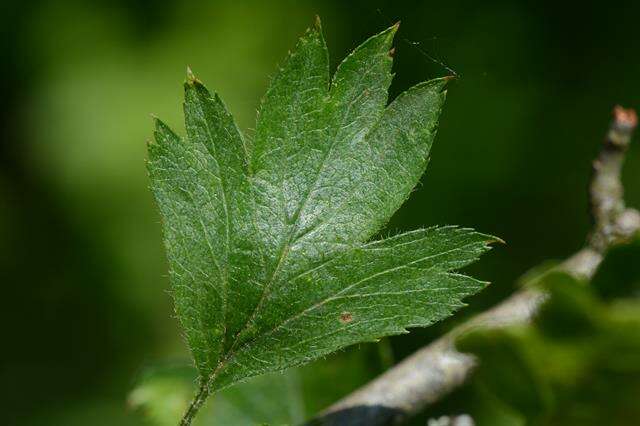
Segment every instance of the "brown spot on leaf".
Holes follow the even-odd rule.
[[[353,315],[349,312],[344,312],[340,314],[340,322],[344,323],[345,324],[351,322],[353,319]]]

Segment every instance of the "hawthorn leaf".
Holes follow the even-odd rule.
[[[380,240],[371,240],[408,197],[425,170],[446,93],[447,77],[414,85],[387,105],[392,63],[392,43],[397,25],[368,39],[344,59],[330,79],[328,54],[319,22],[303,36],[273,78],[259,109],[254,137],[243,136],[217,94],[211,94],[189,70],[185,87],[186,137],[181,138],[156,118],[155,142],[150,143],[148,168],[153,192],[161,213],[175,309],[200,375],[200,393],[194,404],[196,410],[209,393],[254,376],[309,362],[349,345],[405,332],[408,327],[427,326],[463,306],[461,299],[482,289],[485,283],[454,272],[477,259],[496,238],[467,229],[447,226],[418,230]]]

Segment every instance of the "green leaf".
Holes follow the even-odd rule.
[[[480,290],[485,283],[451,272],[474,261],[495,238],[466,229],[447,227],[422,229],[379,241],[370,241],[411,193],[425,169],[444,99],[446,79],[437,79],[414,86],[387,105],[387,91],[391,81],[391,46],[397,25],[367,40],[342,62],[330,80],[328,55],[319,24],[306,32],[273,79],[260,107],[255,134],[250,140],[242,136],[219,97],[211,94],[190,72],[185,87],[186,138],[181,138],[156,119],[155,143],[149,145],[149,171],[153,189],[162,217],[175,308],[199,371],[202,396],[250,377],[305,363],[349,345],[403,332],[409,327],[425,326],[445,317],[463,305],[461,299]]]
[[[345,350],[299,368],[292,368],[283,373],[273,373],[262,375],[221,391],[208,401],[194,422],[195,426],[210,426],[218,424],[228,426],[301,424],[305,419],[334,402],[349,392],[381,373],[377,368],[371,368],[368,362],[375,353],[375,346],[371,345],[361,350]],[[196,369],[184,363],[164,363],[144,368],[128,398],[129,406],[142,414],[149,425],[160,426],[175,425],[184,413],[195,390]],[[336,376],[341,379],[336,383]]]
[[[482,396],[488,404],[476,404],[470,411],[479,426],[496,424],[495,418],[478,416],[480,412],[502,406],[501,411],[522,418],[527,425],[628,425],[630,419],[640,417],[640,407],[637,402],[640,386],[640,305],[636,298],[618,299],[607,303],[596,296],[596,289],[563,273],[550,272],[536,284],[549,292],[549,297],[532,324],[491,330],[479,329],[461,337],[457,343],[460,350],[474,353],[480,361],[471,385],[477,392],[469,398],[475,401]]]
[[[613,247],[607,254],[601,266],[593,279],[592,284],[598,294],[606,300],[633,296],[637,297],[640,296],[640,266],[637,261],[640,257],[640,237],[637,237],[628,243]]]
[[[128,396],[128,405],[132,408],[142,411],[151,425],[160,426],[172,426],[177,423],[188,406],[191,397],[193,393],[193,384],[196,377],[196,371],[191,367],[183,365],[161,365],[146,369],[138,380],[135,387]]]
[[[284,374],[274,373],[257,377],[239,385],[220,392],[206,404],[197,420],[193,423],[197,426],[209,426],[214,425],[239,426],[265,424],[279,425],[292,424],[300,424],[304,419],[304,409],[303,394],[298,371],[293,368]],[[130,406],[141,412],[150,425],[163,426],[175,425],[179,421],[188,405],[195,388],[194,382],[197,372],[192,366],[164,366],[160,365],[146,370],[130,394],[128,400]]]

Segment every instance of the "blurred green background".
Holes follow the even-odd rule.
[[[382,362],[371,347],[361,347],[363,370],[339,390],[343,393],[382,370],[389,355],[398,361],[465,316],[495,303],[514,290],[514,281],[522,272],[546,259],[563,257],[580,247],[589,228],[585,183],[615,103],[640,108],[640,64],[638,22],[640,2],[585,2],[575,5],[560,2],[466,1],[175,1],[3,1],[0,7],[0,60],[2,64],[0,119],[0,276],[3,285],[1,391],[3,425],[138,425],[142,420],[127,408],[126,397],[143,367],[158,360],[187,358],[187,352],[172,314],[158,215],[150,196],[144,164],[146,140],[151,137],[151,112],[181,131],[181,86],[187,65],[211,88],[219,92],[243,129],[251,128],[258,102],[276,66],[317,14],[321,16],[333,67],[360,41],[400,20],[392,97],[419,81],[451,73],[438,62],[443,62],[461,76],[450,89],[432,159],[421,185],[388,225],[392,231],[438,224],[460,224],[499,236],[508,241],[471,268],[473,274],[494,284],[451,321],[392,340]],[[631,150],[624,176],[629,204],[640,206],[640,147]],[[335,380],[345,375],[337,369],[322,373]],[[321,361],[329,365],[349,352]]]

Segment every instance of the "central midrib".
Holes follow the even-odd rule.
[[[354,104],[355,100],[349,103],[346,111],[341,120],[341,125],[337,126],[330,145],[322,159],[315,176],[313,184],[309,186],[302,202],[294,214],[291,228],[279,254],[278,262],[264,288],[259,301],[250,316],[234,337],[234,340],[229,350],[211,375],[209,382],[211,383],[222,368],[235,354],[239,341],[240,336],[248,329],[250,325],[261,311],[263,305],[276,278],[290,251],[291,243],[298,229],[298,221],[308,202],[312,193],[316,189],[318,182],[326,163],[338,141],[343,139],[338,137],[344,126],[343,125],[351,110]],[[330,102],[334,82],[333,78],[328,92],[324,98],[325,102]],[[368,68],[365,73],[361,74],[358,80],[361,82],[365,77],[371,73],[371,68]],[[370,125],[370,127],[367,132],[375,127],[382,114]],[[328,105],[325,103],[323,109]]]

